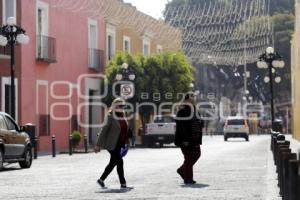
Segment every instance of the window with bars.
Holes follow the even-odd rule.
[[[42,114],[40,114],[39,117],[39,136],[49,136],[50,134],[50,115]]]
[[[108,59],[111,60],[113,56],[114,51],[113,48],[113,37],[110,35],[109,34],[107,40],[108,38]]]

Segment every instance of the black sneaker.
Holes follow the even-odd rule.
[[[178,169],[177,170],[178,175],[179,174],[182,179],[184,179],[183,173]]]
[[[196,184],[196,181],[192,180],[187,180],[189,181],[184,181],[184,184]]]
[[[127,187],[127,185],[125,184],[121,184],[120,188],[122,189],[126,189]]]
[[[103,181],[100,179],[98,179],[97,182],[103,189],[105,186],[104,181]]]

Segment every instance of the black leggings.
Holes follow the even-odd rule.
[[[119,177],[120,183],[121,184],[126,184],[126,179],[125,181],[124,175],[123,160],[120,154],[120,147],[118,147],[113,150],[114,151],[109,151],[111,157],[110,158],[109,164],[106,166],[105,170],[100,178],[100,179],[104,181],[112,171],[113,170],[116,165],[117,167],[117,172]]]

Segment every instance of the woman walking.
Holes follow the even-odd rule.
[[[127,120],[125,119],[125,115],[124,111],[125,101],[120,98],[116,98],[112,103],[111,108],[108,114],[107,119],[106,125],[102,129],[98,138],[98,140],[94,150],[96,154],[102,149],[106,149],[110,154],[110,160],[103,173],[97,182],[101,187],[105,187],[104,181],[112,171],[116,165],[117,167],[117,171],[119,178],[120,183],[122,188],[127,188],[126,181],[124,175],[123,161],[122,156],[126,155],[126,150],[125,146],[129,137],[129,130]]]
[[[182,152],[184,156],[184,162],[181,167],[177,168],[177,172],[181,177],[184,181],[185,184],[194,184],[197,182],[193,180],[193,166],[197,161],[200,157],[201,153],[200,145],[202,144],[202,130],[203,124],[201,120],[197,118],[196,111],[194,104],[194,94],[191,92],[185,95],[184,101],[182,106],[178,112],[176,118],[176,122],[175,145],[180,147]]]

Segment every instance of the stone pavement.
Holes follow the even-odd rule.
[[[120,190],[116,170],[111,174],[105,182],[109,189],[100,189],[96,182],[108,161],[109,155],[105,150],[98,154],[76,154],[72,156],[64,155],[58,155],[55,159],[48,156],[41,157],[34,161],[32,168],[24,170],[19,170],[18,165],[9,165],[5,171],[0,173],[0,199],[7,200],[21,199],[26,200],[32,199],[43,200],[77,199],[81,200],[118,199],[152,200],[161,199],[188,200],[192,199],[199,200],[274,200],[279,199],[275,169],[270,150],[270,136],[250,136],[250,142],[246,142],[242,139],[234,139],[224,142],[222,136],[205,136],[203,141],[202,156],[194,168],[194,179],[199,183],[192,186],[183,185],[182,181],[176,173],[176,169],[182,162],[182,157],[180,149],[171,147],[159,149],[131,149],[125,159],[125,173],[128,185],[135,188],[130,191]]]

